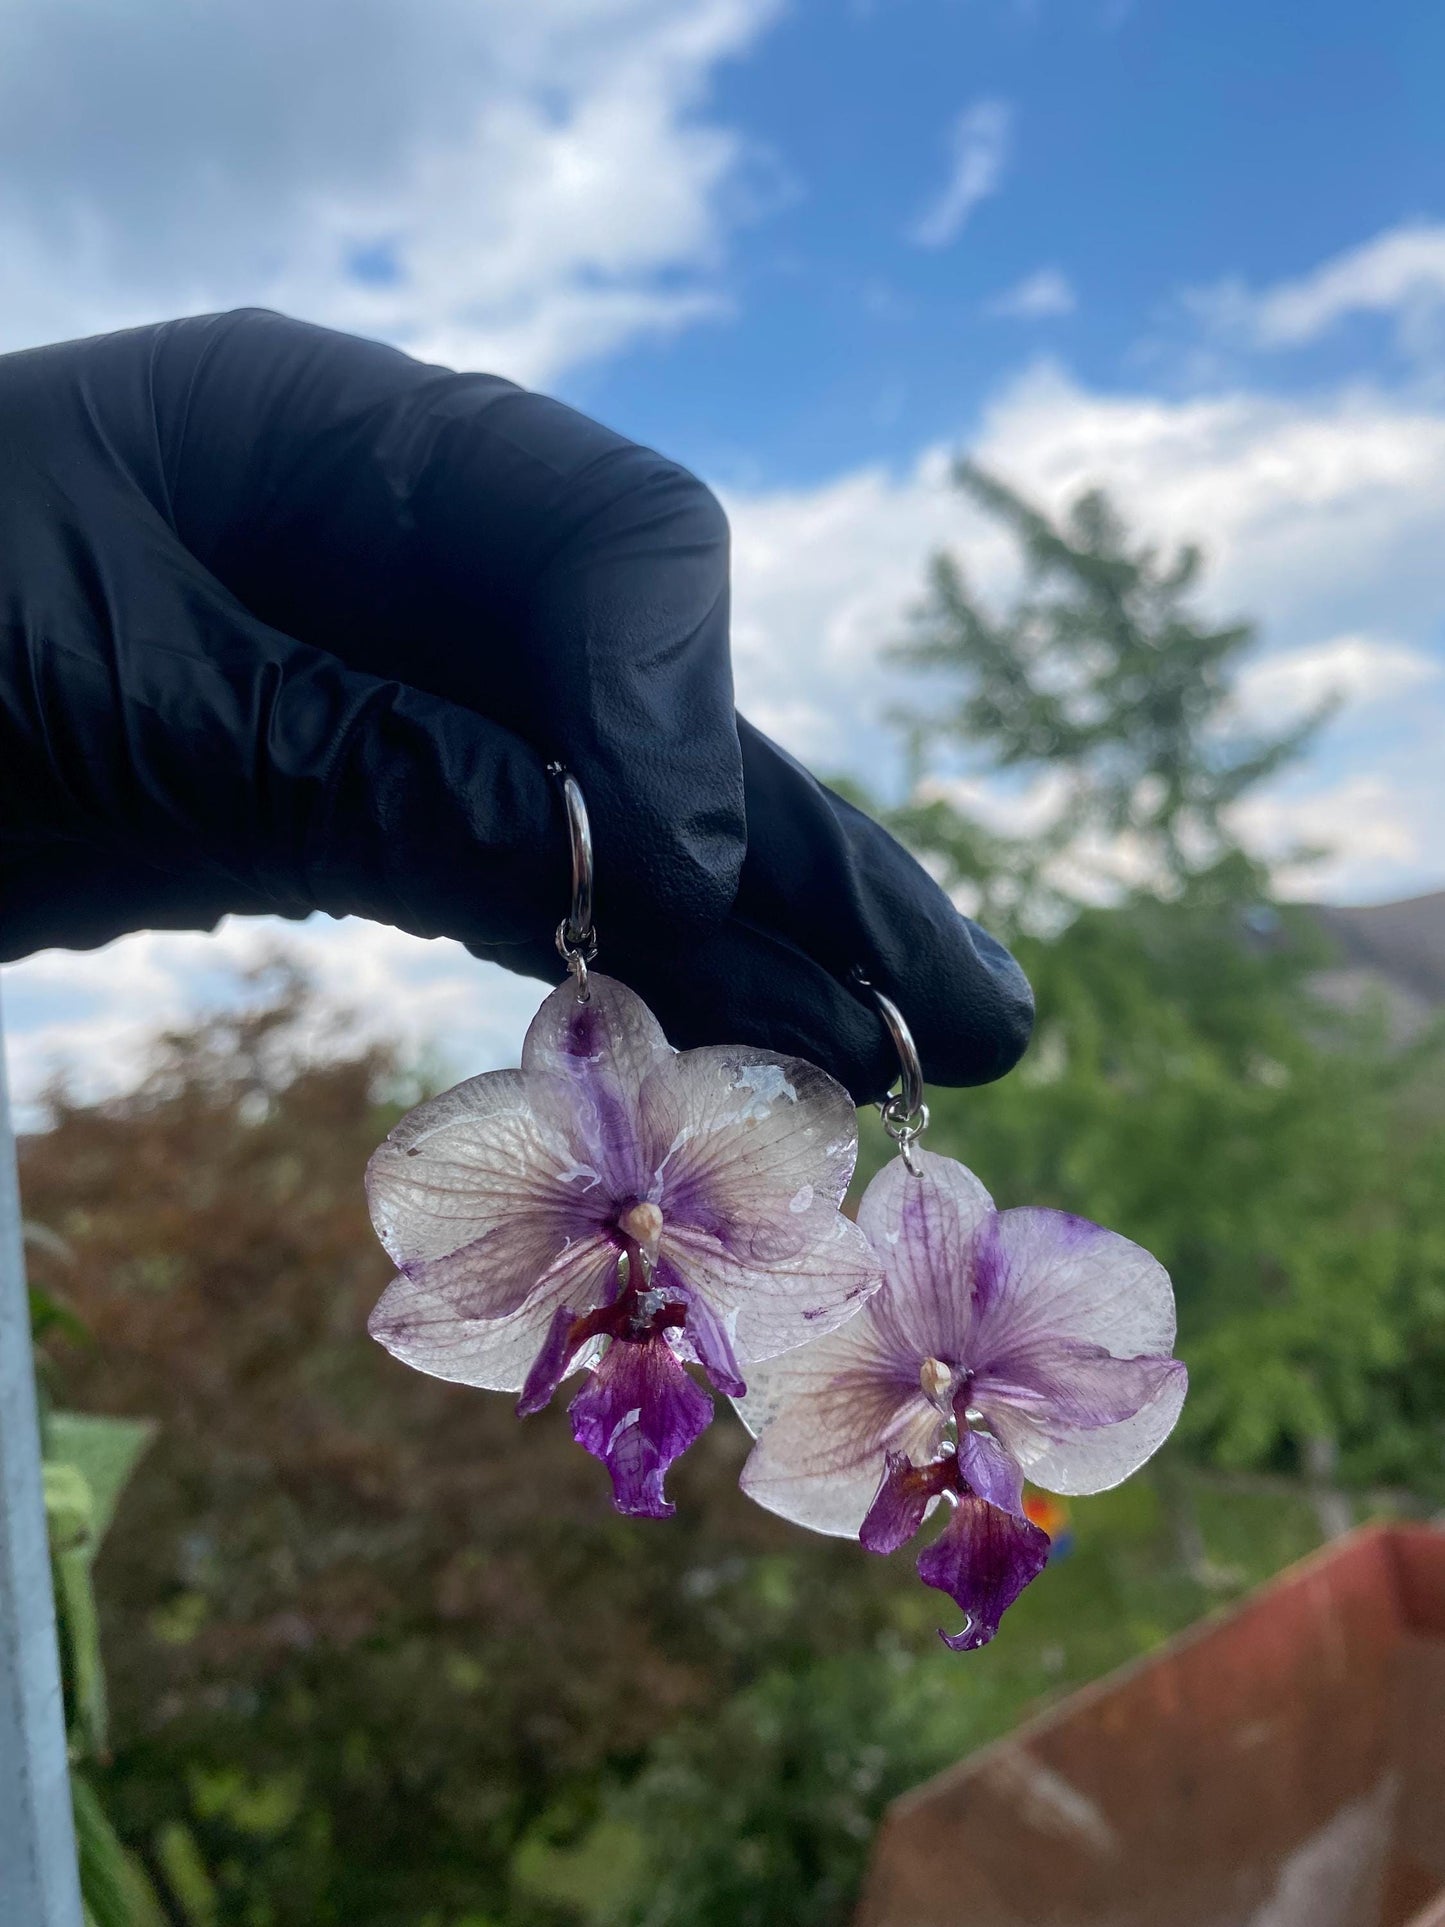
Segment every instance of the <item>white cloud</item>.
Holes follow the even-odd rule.
[[[1070,795],[1070,780],[1064,772],[1053,768],[1021,784],[1010,785],[969,775],[929,775],[918,784],[916,794],[922,802],[945,801],[979,821],[985,828],[1005,837],[1020,837],[1040,834],[1053,822]]]
[[[1392,874],[1408,875],[1432,855],[1428,831],[1439,818],[1440,800],[1438,777],[1432,794],[1384,773],[1360,771],[1336,783],[1303,787],[1293,784],[1277,792],[1258,794],[1240,805],[1235,813],[1237,830],[1263,856],[1277,860],[1277,883],[1287,895],[1328,901],[1380,897],[1379,878]],[[1326,851],[1323,861],[1288,862],[1288,854],[1301,848]]]
[[[1077,306],[1077,294],[1069,278],[1056,268],[1046,267],[1038,270],[988,302],[985,311],[997,317],[1032,319],[1062,316],[1073,312]]]
[[[1352,708],[1392,703],[1404,693],[1439,680],[1445,673],[1445,665],[1416,649],[1366,635],[1348,634],[1296,650],[1272,654],[1249,665],[1236,686],[1240,709],[1266,727],[1312,710],[1330,698]]]
[[[1256,290],[1234,280],[1187,296],[1189,305],[1223,331],[1243,335],[1264,348],[1294,348],[1317,340],[1348,316],[1364,313],[1392,315],[1400,320],[1405,346],[1423,344],[1422,338],[1433,339],[1432,323],[1445,302],[1445,224],[1418,222],[1400,225],[1337,255],[1305,275]]]
[[[973,557],[995,576],[1007,569],[1009,549],[1002,536],[962,508],[948,484],[949,452],[941,447],[925,451],[902,477],[879,467],[859,470],[811,490],[724,493],[733,531],[733,652],[739,704],[757,722],[822,771],[852,769],[888,787],[895,761],[883,713],[905,690],[879,660],[880,650],[903,635],[908,609],[922,594],[927,557],[965,531]]]
[[[774,0],[397,0],[217,0],[202,10],[178,0],[118,12],[104,0],[10,0],[0,10],[0,348],[185,312],[256,302],[395,341],[416,352],[537,382],[645,333],[670,330],[724,308],[717,269],[750,156],[737,135],[705,118],[704,91],[718,62],[744,49],[778,9]]]
[[[1285,399],[1244,391],[1179,402],[1141,394],[1104,394],[1084,389],[1045,362],[1004,392],[986,415],[977,454],[1053,504],[1096,482],[1106,482],[1131,516],[1163,538],[1202,540],[1209,560],[1208,600],[1215,608],[1257,616],[1274,645],[1294,647],[1340,632],[1387,633],[1404,641],[1433,642],[1439,610],[1438,530],[1445,503],[1445,413],[1377,390],[1356,386],[1332,395]]]
[[[974,103],[957,117],[949,133],[950,172],[944,187],[909,229],[909,238],[918,246],[933,249],[944,247],[958,236],[977,204],[997,192],[1008,156],[1012,115],[1008,103],[988,98]]]
[[[1128,515],[1163,540],[1201,539],[1207,551],[1205,604],[1221,615],[1255,615],[1271,652],[1319,649],[1321,635],[1333,638],[1325,672],[1349,675],[1341,643],[1384,635],[1413,662],[1435,647],[1439,614],[1438,530],[1445,511],[1445,415],[1368,390],[1289,401],[1249,392],[1185,401],[1088,390],[1044,362],[1002,391],[984,417],[972,449],[982,461],[1056,507],[1094,483],[1106,483]],[[949,447],[940,443],[897,475],[881,468],[860,469],[811,490],[737,492],[726,498],[735,531],[736,654],[743,703],[807,703],[819,719],[819,740],[845,741],[850,761],[876,740],[876,710],[884,691],[873,660],[877,646],[900,633],[905,607],[920,594],[927,558],[945,543],[960,554],[972,579],[987,592],[1003,592],[1010,579],[1012,548],[997,529],[948,487]],[[1384,666],[1395,687],[1419,673],[1391,654]]]
[[[1445,512],[1445,414],[1368,389],[1288,401],[1248,392],[1184,401],[1090,391],[1044,363],[1003,391],[985,415],[973,452],[1030,493],[1057,507],[1091,484],[1105,483],[1134,524],[1166,542],[1200,538],[1208,551],[1203,606],[1224,620],[1246,613],[1261,620],[1261,651],[1242,683],[1247,720],[1281,719],[1333,687],[1348,699],[1307,792],[1285,783],[1244,824],[1275,850],[1299,841],[1279,812],[1292,811],[1314,840],[1337,842],[1341,855],[1305,887],[1381,897],[1434,883],[1443,867],[1435,835],[1445,807],[1439,744],[1445,737],[1445,679],[1441,673],[1438,531]],[[885,790],[898,779],[898,756],[881,723],[889,703],[920,694],[879,669],[877,647],[900,634],[931,554],[947,545],[983,594],[1006,595],[1015,577],[1012,549],[996,528],[947,487],[948,451],[939,445],[900,474],[864,469],[810,491],[744,493],[728,499],[735,530],[736,649],[740,703],[820,767],[857,769]],[[1000,828],[1040,801],[1034,792],[994,792]],[[1127,861],[1128,852],[1084,852],[1091,868]],[[1327,811],[1314,794],[1354,799]],[[1378,791],[1358,786],[1384,764]]]
[[[1331,901],[1381,899],[1392,893],[1381,879],[1419,877],[1433,856],[1431,832],[1443,799],[1441,778],[1418,755],[1398,771],[1361,770],[1325,783],[1307,768],[1245,800],[1230,812],[1230,828],[1260,857],[1273,865],[1276,885],[1284,896]],[[1052,828],[1070,808],[1070,780],[1059,771],[1048,771],[1021,786],[968,776],[932,777],[919,786],[922,800],[947,800],[998,835],[1028,837]],[[1046,868],[1045,876],[1068,896],[1097,904],[1114,900],[1122,888],[1146,887],[1160,878],[1156,852],[1132,831],[1110,836],[1092,827],[1074,838]],[[1413,885],[1402,880],[1397,893],[1406,894]]]
[[[234,1003],[238,975],[280,944],[310,970],[330,1007],[355,1013],[355,1039],[396,1039],[411,1055],[438,1054],[445,1068],[460,1077],[516,1061],[524,1028],[543,993],[543,986],[471,958],[457,943],[416,939],[386,926],[317,916],[300,925],[269,919],[226,919],[215,933],[144,932],[117,940],[98,952],[45,951],[4,969],[7,1056],[22,1127],[35,1096],[53,1075],[63,1070],[79,1094],[94,1097],[126,1086],[135,1076],[157,1024],[179,1021],[209,1002]]]
[[[1048,769],[1022,783],[967,775],[928,776],[916,788],[920,801],[945,800],[995,834],[1007,838],[1037,837],[1069,821],[1076,794],[1072,778],[1060,769]],[[1160,871],[1156,851],[1133,831],[1109,834],[1092,826],[1074,834],[1042,870],[1043,879],[1071,900],[1102,904],[1116,900],[1122,890],[1159,883]],[[964,900],[959,906],[967,911],[977,908]]]

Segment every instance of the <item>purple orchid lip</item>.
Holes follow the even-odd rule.
[[[618,1507],[653,1517],[668,1512],[662,1475],[711,1418],[711,1400],[682,1368],[699,1364],[716,1390],[742,1397],[754,1364],[832,1330],[852,1316],[881,1282],[881,1268],[864,1235],[838,1210],[857,1157],[856,1113],[845,1090],[811,1064],[723,1046],[675,1053],[644,1003],[619,982],[590,973],[585,1004],[569,982],[546,998],[527,1034],[520,1069],[479,1076],[408,1113],[373,1156],[367,1178],[374,1225],[400,1270],[371,1317],[371,1333],[404,1362],[443,1378],[521,1394],[520,1412],[538,1411],[571,1372],[589,1374],[570,1409],[577,1440],[609,1466]]]
[[[632,1239],[618,1262],[626,1278],[613,1299],[579,1315],[559,1306],[517,1402],[518,1417],[530,1416],[547,1405],[583,1350],[600,1340],[606,1345],[591,1375],[568,1408],[576,1441],[604,1464],[612,1478],[615,1509],[633,1516],[667,1517],[676,1510],[662,1490],[666,1471],[712,1419],[712,1400],[685,1374],[667,1336],[688,1326],[688,1305],[659,1289],[643,1249]],[[635,1207],[622,1218],[634,1230],[649,1231],[660,1218],[653,1207]]]
[[[963,1611],[965,1624],[954,1636],[939,1629],[943,1642],[955,1651],[976,1650],[997,1635],[1001,1617],[1048,1563],[1050,1542],[1045,1532],[1025,1519],[1020,1520],[975,1495],[963,1494],[952,1507],[948,1523],[937,1539],[918,1556],[917,1571],[925,1584],[947,1593]]]
[[[662,1489],[665,1472],[707,1426],[713,1415],[712,1402],[685,1372],[675,1353],[658,1332],[638,1341],[614,1341],[569,1408],[575,1440],[606,1465],[612,1480],[615,1509],[631,1516],[668,1517],[676,1510]]]
[[[687,1305],[670,1299],[651,1282],[636,1284],[629,1281],[611,1301],[579,1314],[564,1306],[557,1309],[519,1397],[517,1411],[519,1417],[531,1416],[546,1406],[563,1380],[572,1373],[576,1355],[595,1340],[604,1339],[610,1344],[645,1343],[687,1324]]]
[[[860,1206],[859,1222],[884,1268],[884,1284],[855,1320],[812,1347],[753,1367],[739,1410],[758,1440],[741,1477],[744,1490],[768,1508],[816,1530],[849,1536],[882,1553],[906,1544],[940,1504],[950,1508],[946,1529],[918,1558],[919,1577],[951,1594],[969,1618],[963,1632],[945,1639],[961,1651],[992,1639],[1003,1613],[1046,1564],[1049,1541],[1022,1511],[1024,1480],[1059,1493],[1101,1492],[1135,1471],[1169,1435],[1186,1392],[1186,1370],[1172,1355],[1175,1331],[1172,1287],[1162,1266],[1131,1242],[1069,1214],[1029,1208],[998,1212],[977,1178],[952,1160],[916,1150],[916,1176],[896,1160],[873,1180]]]
[[[917,1570],[925,1583],[948,1593],[964,1612],[965,1624],[959,1635],[939,1634],[955,1650],[973,1650],[995,1636],[1003,1613],[1048,1562],[1050,1538],[1023,1514],[1023,1476],[995,1439],[971,1426],[967,1413],[967,1373],[952,1399],[957,1441],[927,1465],[915,1466],[904,1454],[888,1453],[882,1485],[857,1534],[865,1549],[882,1554],[893,1552],[913,1538],[936,1500],[944,1500],[951,1514],[942,1534],[918,1557]],[[941,1362],[930,1358],[921,1370],[920,1378],[936,1382]]]

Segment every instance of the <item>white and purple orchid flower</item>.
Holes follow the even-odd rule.
[[[1024,1516],[1024,1479],[1059,1494],[1090,1494],[1115,1486],[1147,1460],[1173,1429],[1186,1391],[1186,1367],[1172,1357],[1176,1319],[1169,1275],[1147,1252],[1116,1234],[1061,1211],[1025,1208],[998,1212],[978,1179],[953,1160],[914,1150],[917,1176],[896,1159],[867,1187],[858,1218],[883,1267],[884,1284],[845,1328],[754,1373],[738,1409],[758,1439],[741,1479],[750,1497],[786,1518],[825,1533],[858,1537],[870,1551],[889,1553],[907,1542],[941,1501],[950,1508],[947,1526],[916,1562],[921,1579],[951,1596],[967,1616],[962,1632],[941,1637],[957,1651],[982,1646],[995,1635],[1002,1615],[1047,1562],[1050,1540]]]
[[[619,1511],[662,1518],[675,1510],[662,1491],[666,1470],[710,1422],[713,1403],[682,1366],[695,1361],[718,1391],[742,1397],[745,1368],[837,1328],[880,1283],[881,1267],[861,1231],[838,1211],[856,1162],[856,1112],[844,1088],[807,1062],[726,1046],[674,1052],[645,1003],[620,983],[593,973],[585,1003],[569,980],[546,999],[527,1032],[520,1068],[479,1075],[408,1113],[374,1154],[366,1177],[373,1224],[400,1272],[374,1309],[368,1328],[400,1360],[443,1379],[520,1394],[519,1415],[540,1410],[571,1371],[589,1372],[569,1409],[575,1439],[608,1466]]]

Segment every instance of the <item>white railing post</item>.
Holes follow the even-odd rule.
[[[0,1030],[0,1927],[81,1927],[82,1913],[70,1794],[55,1615],[41,1478],[39,1438],[15,1153],[6,1092],[3,1034]]]

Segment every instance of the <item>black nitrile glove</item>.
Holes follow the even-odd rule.
[[[879,1019],[842,980],[859,965],[903,1007],[930,1079],[969,1084],[1001,1076],[1023,1051],[1032,1018],[1028,987],[1005,951],[961,915],[895,842],[734,715],[729,662],[727,527],[714,497],[685,471],[558,404],[491,377],[453,375],[373,344],[248,310],[0,357],[0,960],[48,946],[93,947],[135,927],[208,928],[226,913],[359,914],[426,936],[445,934],[508,966],[555,981],[563,972],[551,936],[568,902],[567,840],[550,757],[574,771],[589,804],[597,855],[599,966],[643,993],[677,1044],[736,1040],[799,1053],[832,1069],[861,1100],[881,1094],[896,1060]]]

